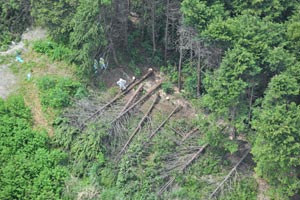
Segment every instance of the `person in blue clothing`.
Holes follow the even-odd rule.
[[[21,58],[21,54],[18,50],[16,53],[16,61],[22,63],[25,61]]]

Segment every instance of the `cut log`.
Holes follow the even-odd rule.
[[[152,132],[148,138],[149,140],[153,138],[156,133],[160,130],[171,117],[172,115],[181,109],[181,107],[179,104],[169,115],[158,127],[157,129]]]
[[[156,96],[153,102],[143,117],[138,124],[136,128],[127,141],[120,152],[119,151],[118,157],[122,155],[126,149],[127,147],[130,143],[134,137],[142,127],[144,123],[144,122],[152,110],[154,106],[158,100],[159,99],[159,95],[156,95]]]
[[[107,103],[95,112],[89,117],[84,121],[80,128],[82,130],[86,126],[86,122],[90,121],[93,118],[103,111],[105,109],[109,107],[116,101],[124,95],[128,93],[131,90],[137,85],[143,81],[147,78],[153,73],[153,69],[151,68],[150,67],[148,71],[139,81],[135,82],[135,77],[129,85],[126,90],[121,92],[109,102]]]
[[[124,91],[125,93],[123,94],[126,94],[131,90],[137,85],[144,81],[146,79],[151,75],[152,75],[153,71],[153,69],[151,68],[149,68],[147,73],[137,81],[132,84],[126,87],[128,88]]]
[[[161,80],[159,83],[154,86],[140,99],[128,108],[122,113],[119,114],[118,117],[117,117],[110,123],[114,123],[124,116],[126,114],[135,107],[147,98],[157,89],[161,86],[162,82]]]
[[[236,165],[235,165],[224,179],[218,186],[211,194],[209,197],[209,199],[213,199],[218,193],[218,192],[220,189],[224,184],[229,179],[233,173],[234,172],[235,172],[238,167],[243,161],[247,156],[249,154],[250,150],[250,149],[246,151],[246,152]]]
[[[140,85],[136,90],[134,93],[123,108],[120,113],[122,113],[131,105],[129,104],[133,104],[132,103],[138,94],[143,88],[143,85]]]

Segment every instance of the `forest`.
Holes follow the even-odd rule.
[[[9,68],[19,80],[17,89],[6,98],[0,98],[0,199],[209,199],[239,200],[244,199],[272,199],[279,200],[300,199],[300,2],[295,0],[91,0],[0,0],[0,66]],[[37,28],[46,30],[46,35],[43,39],[27,40],[21,35]],[[125,78],[128,84],[126,90],[120,90],[115,83],[120,78]],[[10,54],[6,54],[14,45],[22,43],[23,47]],[[23,60],[15,60],[16,56],[22,56]]]

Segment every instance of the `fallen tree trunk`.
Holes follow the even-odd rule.
[[[159,191],[157,194],[159,195],[157,196],[161,196],[164,192],[165,191],[169,188],[170,184],[171,186],[175,180],[175,177],[172,177]]]
[[[183,167],[181,171],[184,172],[187,168],[200,154],[200,153],[204,152],[203,151],[208,145],[207,144],[205,145],[198,150],[192,157]]]
[[[173,114],[181,109],[181,107],[179,104],[169,115],[158,127],[155,131],[152,132],[148,138],[149,140],[153,138],[156,133],[160,130],[171,117]]]
[[[151,95],[152,93],[153,92],[158,88],[161,86],[162,82],[161,80],[157,85],[153,86],[144,96],[128,108],[122,113],[119,114],[118,117],[117,117],[110,123],[112,124],[119,120],[121,118],[136,106],[139,104]]]
[[[137,85],[143,81],[150,76],[153,72],[152,68],[151,67],[148,71],[139,81],[135,82],[135,77],[133,80],[129,85],[126,90],[121,92],[109,102],[107,103],[95,112],[89,117],[84,121],[80,128],[81,130],[84,129],[85,125],[87,124],[84,124],[96,116],[100,113],[105,109],[109,107],[116,101],[124,95],[128,93],[131,90]]]
[[[124,151],[125,151],[127,147],[130,143],[131,141],[138,132],[142,127],[144,122],[152,110],[154,106],[158,100],[159,99],[159,95],[156,95],[156,96],[153,102],[143,117],[138,124],[136,128],[133,132],[130,137],[125,144],[122,149],[119,153],[118,156],[121,156]]]
[[[128,92],[134,88],[134,87],[142,82],[146,79],[153,73],[153,69],[151,68],[149,68],[147,73],[140,79],[134,83],[128,86],[127,87],[127,88],[124,92],[124,94],[128,93]]]
[[[235,165],[224,179],[218,186],[211,194],[209,197],[209,199],[213,199],[218,193],[220,189],[228,179],[232,176],[233,172],[235,172],[238,167],[243,161],[246,158],[250,151],[250,149],[246,151],[246,152],[236,165]]]
[[[136,90],[135,92],[131,97],[123,108],[120,113],[123,113],[130,105],[134,100],[138,94],[143,88],[143,85],[140,85]]]

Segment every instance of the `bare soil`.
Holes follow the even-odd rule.
[[[6,99],[10,93],[16,89],[17,83],[17,79],[13,73],[12,73],[8,67],[10,66],[6,64],[2,64],[4,65],[0,65],[0,97],[4,99]]]

